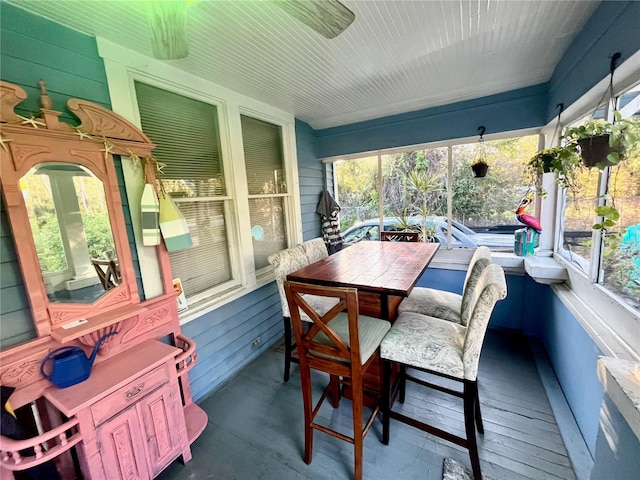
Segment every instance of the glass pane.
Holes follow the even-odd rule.
[[[224,212],[224,202],[218,201],[192,201],[187,202],[177,202],[177,206],[187,221],[193,243],[191,248],[170,253],[170,258],[173,277],[181,279],[185,295],[189,297],[221,284],[232,279],[229,244],[227,236],[226,223]]]
[[[159,162],[163,163],[162,177],[166,187],[174,197],[207,197],[226,194],[223,168],[220,147],[217,108],[213,105],[135,81],[136,92],[142,127],[144,131],[156,145],[153,153]]]
[[[378,218],[378,186],[378,160],[376,156],[356,159],[334,162],[334,174],[337,178],[337,200],[341,207],[340,216],[340,226],[342,232],[346,232],[349,228],[366,220]],[[354,234],[353,238],[362,238],[359,234]]]
[[[286,227],[284,207],[284,199],[281,197],[273,198],[255,198],[249,200],[251,228],[254,254],[255,268],[259,269],[269,265],[267,258],[271,254],[287,248],[288,243],[286,231]]]
[[[526,163],[537,151],[538,135],[534,135],[458,146],[453,147],[453,215],[456,220],[469,227],[482,232],[511,233],[516,228],[524,227],[516,218],[515,211],[522,199],[529,191],[528,187],[523,187],[523,174]],[[480,157],[485,159],[489,167],[486,176],[482,178],[474,177],[471,165]],[[535,205],[531,204],[526,213],[535,217]]]
[[[282,142],[282,127],[249,117],[241,115],[242,133],[249,195],[287,193]]]
[[[591,256],[592,236],[592,227],[596,221],[594,210],[597,204],[597,191],[599,179],[599,173],[597,169],[582,169],[577,176],[577,194],[567,193],[565,201],[563,248],[569,252],[571,261],[590,260]]]
[[[21,185],[48,298],[50,302],[92,303],[121,282],[117,254],[108,214],[103,184],[87,170],[73,164],[57,163],[45,163],[37,166],[21,179]]]
[[[67,262],[62,240],[60,227],[53,197],[51,183],[48,175],[28,175],[21,180],[20,184],[26,207],[40,265],[41,271],[45,273],[62,271],[67,269]]]
[[[604,285],[611,290],[622,296],[628,303],[640,310],[640,157],[628,158],[612,169],[610,180],[610,192],[615,200],[615,206],[620,214],[618,225],[614,231],[620,232],[620,237],[606,240],[603,262],[604,276]]]

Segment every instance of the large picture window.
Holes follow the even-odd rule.
[[[156,145],[154,155],[162,165],[162,184],[187,221],[193,244],[192,248],[169,253],[173,277],[181,280],[189,305],[199,302],[215,302],[220,296],[257,282],[257,276],[269,266],[267,259],[269,255],[288,246],[292,229],[290,210],[293,197],[287,176],[284,126],[237,112],[241,128],[231,140],[231,149],[226,150],[221,143],[223,118],[220,105],[186,96],[136,81],[135,90],[142,129]]]
[[[538,136],[534,135],[478,143],[462,144],[452,143],[446,146],[386,153],[375,156],[338,161],[334,166],[336,172],[338,197],[341,208],[341,224],[347,244],[365,240],[378,240],[380,228],[388,230],[426,229],[431,240],[453,248],[474,248],[482,244],[499,251],[514,250],[514,230],[524,227],[516,220],[515,209],[529,190],[523,184],[523,174],[526,163],[536,152]],[[485,178],[474,178],[471,166],[481,156],[490,166]],[[448,210],[451,209],[451,226],[448,221]],[[535,212],[532,208],[527,213],[534,216]]]
[[[616,165],[607,167],[602,170],[584,168],[579,172],[577,194],[566,193],[562,223],[563,227],[560,250],[561,254],[581,270],[593,283],[597,283],[616,295],[633,308],[640,311],[640,155],[629,155]],[[619,111],[623,118],[637,117],[640,110],[640,84],[619,97]],[[614,227],[608,228],[605,235],[591,227],[601,221],[594,212],[597,205],[615,206],[621,216]],[[593,114],[594,119],[607,115],[612,117],[613,113],[600,108]],[[574,125],[580,125],[593,115],[588,116],[577,121]]]

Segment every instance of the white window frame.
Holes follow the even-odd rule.
[[[555,224],[554,258],[567,269],[569,287],[563,284],[553,286],[554,291],[585,329],[605,355],[633,361],[640,361],[640,312],[632,308],[618,295],[597,282],[600,278],[602,262],[600,232],[594,232],[592,239],[593,246],[590,261],[580,258],[571,258],[569,252],[563,248],[563,214],[565,205],[563,192],[556,188],[556,195],[549,194],[543,202],[543,210],[548,209],[555,211]],[[592,88],[562,113],[563,125],[571,124],[591,113],[609,86],[609,76]],[[614,75],[614,94],[619,95],[637,83],[640,76],[640,52],[636,52],[633,56],[617,68]],[[556,145],[558,140],[552,138],[551,131],[556,127],[554,121],[543,129],[547,134],[547,145]],[[599,192],[604,189],[605,176],[609,177],[608,167],[599,177]]]
[[[222,306],[274,280],[272,269],[268,267],[255,271],[249,214],[248,195],[240,117],[241,113],[282,127],[283,150],[287,182],[289,192],[286,197],[288,234],[289,244],[294,245],[302,241],[302,227],[295,133],[295,119],[293,115],[175,68],[165,63],[126,49],[102,38],[97,38],[98,50],[104,61],[112,109],[139,127],[141,126],[133,81],[138,81],[217,106],[219,127],[220,146],[227,190],[225,210],[229,214],[227,228],[229,238],[233,280],[213,289],[203,298],[190,298],[189,309],[180,316],[180,323],[184,324],[214,309]],[[146,298],[152,298],[163,293],[159,265],[154,247],[145,247],[136,237],[136,243],[143,285]],[[128,161],[123,161],[126,188],[130,198],[139,198],[143,187],[140,172]],[[135,230],[139,230],[139,213],[132,207],[131,214]]]

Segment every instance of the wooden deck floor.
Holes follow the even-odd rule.
[[[293,365],[291,381],[282,383],[283,354],[272,347],[243,370],[225,386],[199,403],[209,414],[209,426],[192,446],[193,460],[185,466],[176,461],[160,475],[160,479],[274,480],[352,478],[353,449],[351,445],[319,432],[315,432],[313,462],[307,466],[302,459],[304,442],[302,421],[303,417],[298,368]],[[494,480],[546,479],[576,479],[543,386],[533,356],[524,338],[491,331],[487,336],[480,363],[480,394],[485,430],[485,436],[478,435],[482,472]],[[442,480],[442,461],[448,456],[468,466],[469,460],[466,450],[392,420],[390,445],[380,443],[381,425],[378,419],[365,439],[364,478],[374,480]],[[401,408],[422,414],[429,421],[463,435],[461,401],[438,392],[422,388],[410,383],[405,404]],[[324,422],[343,426],[346,434],[350,425],[350,401],[343,400],[338,410],[333,410],[328,403],[323,407]],[[313,379],[319,393],[327,378],[318,373]]]

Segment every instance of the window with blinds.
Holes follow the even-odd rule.
[[[162,164],[162,180],[165,190],[169,193],[188,222],[193,244],[192,248],[170,253],[170,261],[174,278],[180,278],[185,292],[190,301],[197,300],[211,290],[233,279],[225,204],[231,200],[226,190],[223,166],[220,150],[218,115],[217,108],[213,105],[135,81],[135,87],[142,129],[157,146],[153,153]]]
[[[271,254],[286,248],[288,244],[287,233],[287,222],[286,199],[289,195],[287,187],[284,163],[282,127],[241,114],[242,134],[247,182],[249,207],[255,268],[260,269],[269,265],[267,258]]]

